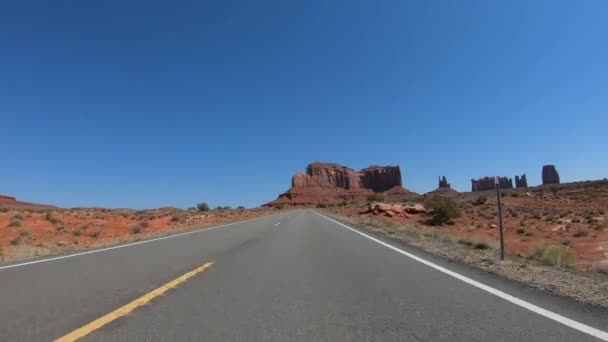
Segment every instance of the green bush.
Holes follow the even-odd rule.
[[[202,212],[205,212],[210,210],[208,205],[207,204],[207,203],[202,202],[204,203],[201,203],[197,204],[197,209]]]
[[[460,216],[460,212],[455,202],[451,199],[446,197],[440,196],[434,196],[426,201],[426,207],[433,210],[433,216],[429,222],[433,225],[441,225],[450,223],[454,219]]]
[[[247,209],[243,206],[238,206],[237,208],[238,210],[242,210]]]
[[[324,203],[318,203],[316,206],[316,208],[325,208],[328,206]]]
[[[384,200],[384,194],[380,193],[375,193],[367,197],[367,200],[370,202],[383,202]]]

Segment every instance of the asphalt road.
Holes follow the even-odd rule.
[[[193,276],[165,294],[85,336],[85,341],[375,341],[596,341],[585,329],[608,330],[608,312],[594,309],[424,254],[403,246],[397,247],[457,274],[547,310],[547,314],[539,314],[396,251],[340,225],[311,210],[301,210],[282,213],[209,230],[99,252],[8,268],[0,265],[0,341],[48,341],[63,336],[210,261],[214,262],[212,267]],[[554,313],[571,319],[584,328],[577,329],[551,318]]]

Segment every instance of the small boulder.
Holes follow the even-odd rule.
[[[605,273],[603,274],[608,274],[608,260],[603,260],[598,262],[597,262],[592,265],[592,269],[594,272]]]

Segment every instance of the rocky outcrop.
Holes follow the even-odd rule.
[[[555,166],[553,165],[544,165],[542,169],[542,181],[543,185],[556,184],[560,184],[560,178]]]
[[[426,213],[426,208],[420,204],[416,204],[412,206],[406,205],[395,204],[381,203],[370,203],[366,209],[359,214],[365,214],[370,213],[374,215],[383,215],[389,217],[400,216],[404,217],[408,217],[408,214],[417,214]]]
[[[384,193],[386,199],[393,200],[406,198],[416,194],[403,188],[401,174],[399,166],[371,166],[360,171],[356,171],[348,167],[337,164],[315,162],[307,166],[305,173],[297,173],[293,176],[291,188],[273,201],[264,205],[268,206],[284,205],[314,205],[320,203],[332,203],[344,201],[363,201],[370,195],[376,193]]]
[[[471,178],[472,186],[472,192],[491,190],[495,189],[495,184],[494,177],[486,177],[475,180]],[[499,177],[499,189],[513,189],[513,183],[511,178],[503,177]]]
[[[521,177],[516,175],[515,178],[515,187],[518,188],[527,188],[528,186],[527,179],[525,174],[524,173]]]

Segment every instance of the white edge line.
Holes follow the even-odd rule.
[[[14,264],[4,266],[0,266],[0,270],[35,264],[58,260],[68,258],[84,255],[97,253],[111,250],[116,249],[124,248],[151,242],[192,234],[196,233],[203,232],[225,227],[234,225],[240,223],[246,222],[252,219],[248,220],[240,221],[207,228],[202,228],[186,232],[168,235],[156,238],[129,243],[119,245],[115,246],[98,249],[82,252],[37,260],[30,261]]]
[[[542,308],[531,303],[513,296],[494,288],[457,273],[400,249],[373,237],[368,235],[315,211],[319,215],[333,222],[358,234],[408,257],[437,270],[494,295],[552,320],[602,340],[608,341],[608,332],[597,329]]]

